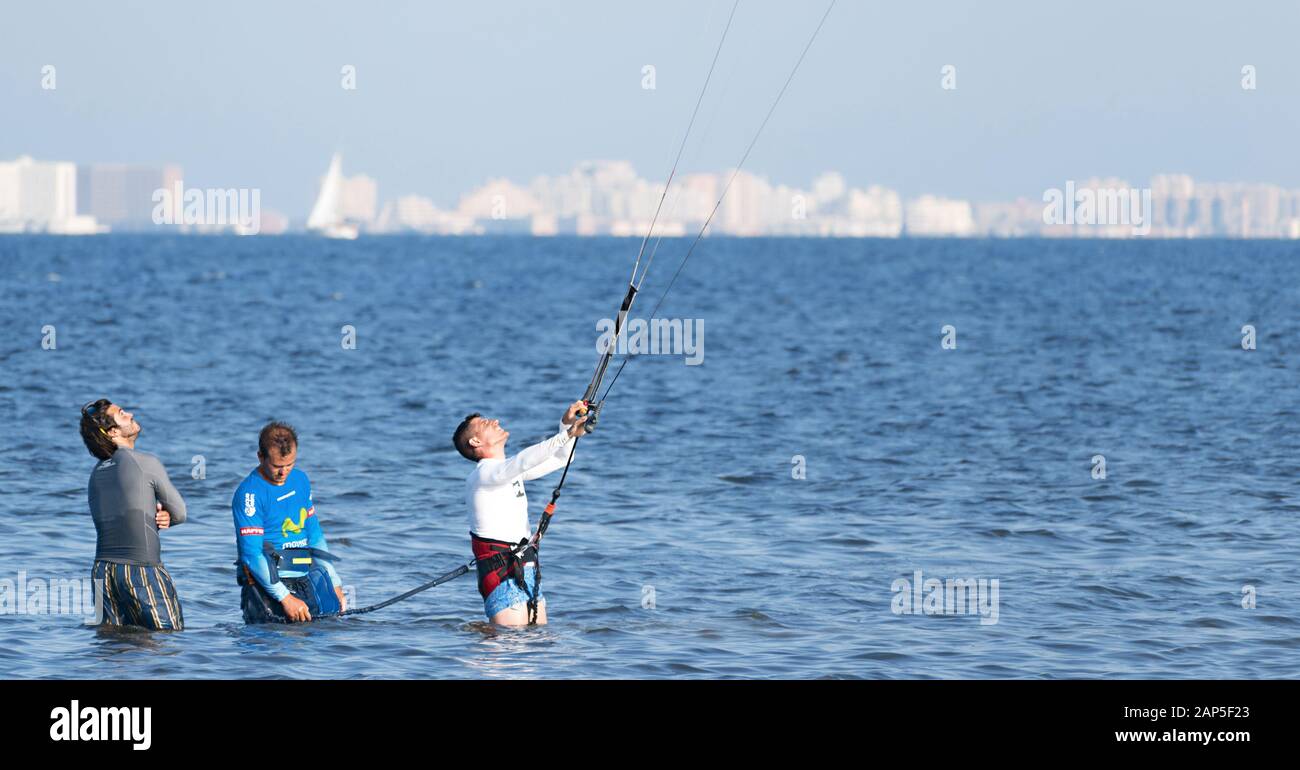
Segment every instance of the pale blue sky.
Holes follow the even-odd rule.
[[[0,157],[182,164],[194,185],[261,187],[265,206],[303,217],[334,147],[344,150],[346,173],[366,172],[378,180],[381,200],[416,192],[449,206],[460,193],[496,175],[524,181],[539,173],[562,173],[584,158],[627,159],[647,178],[664,179],[732,0],[700,0],[647,3],[498,0],[490,2],[7,3],[0,21]],[[1032,197],[1069,179],[1115,175],[1143,184],[1152,172],[1182,171],[1204,180],[1267,181],[1300,188],[1300,61],[1295,54],[1300,4],[1292,2],[989,2],[840,2],[746,167],[777,182],[805,186],[820,170],[840,170],[855,187],[879,182],[909,195],[928,192],[985,200]],[[821,13],[823,1],[743,0],[683,167],[715,172],[735,163]],[[1242,91],[1240,69],[1247,63],[1258,67],[1258,90]],[[957,91],[940,90],[940,67],[957,65]],[[339,88],[342,65],[357,66],[358,90]],[[642,65],[658,67],[657,91],[640,89]],[[40,90],[40,69],[57,66],[57,91]]]

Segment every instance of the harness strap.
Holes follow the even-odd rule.
[[[538,551],[528,538],[521,539],[518,543],[512,543],[483,538],[471,532],[472,543],[475,554],[480,594],[485,598],[499,585],[510,579],[533,601],[534,592],[530,591],[524,573],[525,563],[538,561]]]
[[[285,553],[277,550],[270,543],[263,541],[263,556],[267,561],[271,583],[281,582],[278,569],[280,563],[284,557]],[[307,552],[315,559],[331,562],[341,561],[341,558],[328,551],[307,547],[306,548],[288,549],[287,553],[300,552]],[[237,569],[237,584],[244,585],[246,581],[251,584],[258,585],[250,570],[241,560],[237,559],[234,563]]]

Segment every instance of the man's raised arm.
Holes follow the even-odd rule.
[[[532,479],[557,469],[555,462],[557,457],[561,464],[567,460],[568,453],[572,448],[572,442],[585,433],[583,426],[588,416],[577,417],[577,412],[586,406],[581,400],[571,405],[565,414],[559,431],[549,439],[529,447],[502,463],[495,464],[485,469],[480,478],[486,485],[497,485],[510,483],[520,475]]]

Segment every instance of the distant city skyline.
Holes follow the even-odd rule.
[[[489,5],[397,2],[364,9],[341,2],[256,4],[236,2],[172,13],[167,5],[79,3],[13,6],[0,29],[0,97],[9,119],[0,138],[0,158],[32,157],[89,164],[184,165],[188,183],[203,187],[243,187],[263,189],[265,205],[296,215],[312,206],[316,179],[335,150],[394,194],[422,196],[445,208],[486,179],[561,175],[586,158],[625,159],[649,179],[666,175],[731,3],[663,2],[651,7],[575,1],[551,8],[507,0]],[[1081,13],[1072,7],[1027,3],[976,7],[959,1],[916,4],[839,3],[747,166],[779,185],[799,186],[829,168],[860,184],[879,184],[909,199],[929,193],[965,200],[1005,200],[1085,175],[1121,175],[1138,181],[1173,168],[1199,179],[1272,181],[1288,189],[1300,186],[1300,154],[1293,151],[1292,127],[1300,124],[1300,65],[1291,54],[1300,5],[1278,1],[1191,8],[1175,1],[1133,4],[1106,0]],[[744,0],[682,163],[683,173],[715,171],[734,165],[824,6]],[[354,67],[354,90],[342,87],[346,67]],[[654,89],[644,88],[646,65],[655,67]],[[1253,88],[1242,87],[1247,65],[1255,72]],[[951,64],[954,89],[944,89],[944,70]]]
[[[678,175],[665,195],[664,182],[641,177],[629,161],[584,161],[562,176],[540,175],[526,181],[497,177],[462,193],[451,207],[417,194],[380,196],[381,182],[364,173],[345,173],[341,156],[335,155],[321,183],[311,219],[263,204],[260,188],[202,188],[189,182],[178,165],[77,164],[24,157],[0,163],[0,233],[31,232],[91,234],[111,231],[270,234],[311,229],[333,237],[410,232],[433,234],[644,235],[653,223],[658,236],[689,236],[708,224],[709,233],[744,236],[877,237],[930,236],[1173,237],[1229,237],[1300,238],[1300,190],[1267,183],[1197,180],[1186,174],[1158,174],[1140,186],[1118,177],[1062,180],[1062,184],[1005,201],[970,200],[929,193],[909,198],[881,184],[856,185],[834,170],[819,174],[805,187],[771,183],[763,174],[742,170]]]

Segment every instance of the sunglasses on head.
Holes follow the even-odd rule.
[[[85,404],[81,409],[81,413],[83,417],[88,417],[93,421],[100,432],[107,436],[107,432],[103,426],[108,417],[106,410],[113,403],[105,399],[98,399]],[[110,428],[117,427],[114,425],[109,425]]]

